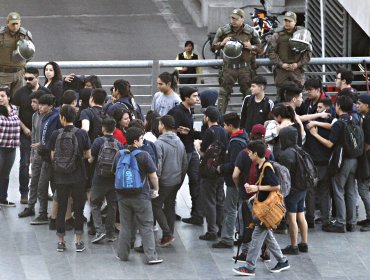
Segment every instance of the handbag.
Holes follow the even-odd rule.
[[[264,225],[267,229],[276,229],[285,215],[286,211],[284,200],[282,193],[278,190],[279,191],[270,191],[268,197],[263,201],[258,201],[258,192],[254,201],[253,208],[253,215],[256,216],[263,226]],[[261,173],[257,182],[256,182],[260,187],[262,180],[264,171],[267,166],[269,166],[273,169],[271,163],[267,162],[263,166]]]

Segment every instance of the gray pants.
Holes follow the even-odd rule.
[[[43,160],[38,184],[38,198],[40,205],[39,213],[42,214],[47,214],[48,204],[48,196],[49,182],[51,181],[52,169],[52,165],[49,163]]]
[[[34,155],[36,156],[32,156],[32,162],[31,169],[32,175],[29,187],[29,194],[28,207],[32,209],[34,209],[35,205],[37,201],[38,189],[39,180],[43,161],[42,160],[38,155]]]
[[[203,205],[203,212],[207,222],[207,232],[216,234],[218,230],[222,225],[223,219],[223,205],[225,197],[223,186],[224,181],[222,177],[214,179],[205,178],[201,178],[200,185],[201,183],[201,201]]]
[[[272,231],[258,225],[256,225],[254,229],[247,256],[246,263],[246,267],[251,270],[254,270],[256,267],[256,262],[261,249],[264,242],[266,239],[266,244],[270,251],[279,263],[285,262],[287,259],[282,253],[280,247],[275,238]]]
[[[116,220],[117,201],[115,189],[111,189],[106,194],[101,197],[91,201],[90,206],[91,206],[93,219],[97,234],[98,233],[107,233],[107,237],[113,237],[115,231],[114,224]],[[102,204],[105,196],[107,203],[107,214],[105,222],[105,228],[102,222],[101,209]]]
[[[235,224],[237,215],[238,208],[239,193],[236,187],[227,187],[226,194],[226,196],[224,204],[224,217],[222,225],[221,237],[221,241],[224,243],[232,246],[233,245]]]
[[[117,254],[120,259],[124,261],[128,261],[130,252],[131,234],[132,228],[136,221],[142,240],[145,256],[146,254],[147,261],[157,259],[157,253],[155,249],[155,241],[153,229],[153,217],[151,201],[147,200],[131,198],[124,198],[118,194],[118,203],[120,215],[121,229],[120,231],[117,249]]]
[[[357,181],[358,185],[358,191],[361,198],[364,204],[366,213],[366,219],[369,219],[370,221],[370,195],[369,191],[370,183],[370,179],[366,179],[368,180],[359,180]]]
[[[357,159],[344,159],[341,167],[337,174],[332,177],[333,195],[336,206],[337,222],[341,224],[356,224],[356,197],[355,174],[357,166]]]

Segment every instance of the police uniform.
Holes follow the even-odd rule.
[[[24,28],[20,27],[19,31],[12,35],[9,30],[7,26],[0,27],[0,85],[6,85],[10,87],[12,96],[16,90],[23,86],[23,79],[25,66],[27,62],[26,60],[20,60],[15,58],[13,53],[17,48],[17,42],[21,39],[26,39],[32,41],[32,36],[30,32]],[[16,16],[20,21],[20,17],[14,13],[10,13],[8,16],[8,21],[10,16]]]
[[[261,44],[258,34],[251,26],[244,24],[236,30],[229,23],[217,30],[213,43],[213,46],[217,49],[222,49],[223,45],[220,43],[227,37],[231,37],[236,40],[243,42],[249,41],[253,46],[251,50],[243,48],[241,56],[235,59],[230,59],[224,56],[223,59],[224,63],[219,77],[220,89],[218,100],[218,108],[221,113],[225,114],[230,97],[230,95],[233,91],[233,87],[236,81],[238,81],[240,88],[240,92],[245,96],[247,95],[251,85],[252,75],[255,69],[255,56],[251,51],[259,51]]]
[[[310,60],[311,56],[311,51],[306,51],[302,53],[297,52],[293,51],[289,45],[289,41],[293,36],[294,32],[305,28],[296,26],[293,32],[289,32],[283,27],[276,29],[269,42],[268,55],[269,58],[275,66],[274,71],[274,77],[278,95],[282,100],[283,94],[282,89],[281,89],[285,82],[292,81],[299,85],[303,87],[305,79],[304,76],[304,65],[308,64]],[[297,63],[298,67],[294,71],[289,71],[282,68],[283,63],[290,64]],[[288,12],[285,14],[287,17],[288,13],[295,14],[291,12]]]

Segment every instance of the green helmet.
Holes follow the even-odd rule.
[[[241,42],[231,40],[226,43],[223,49],[224,58],[225,57],[229,59],[235,59],[241,56],[243,48],[243,46]]]
[[[13,60],[14,62],[27,61],[31,60],[35,52],[35,47],[32,41],[25,39],[20,39],[17,43],[17,47],[15,51],[13,51]]]

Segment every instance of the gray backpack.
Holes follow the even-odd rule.
[[[65,131],[64,128],[58,130],[58,134],[55,145],[54,161],[53,163],[55,171],[63,173],[69,174],[73,172],[77,169],[78,147],[78,143],[77,138],[75,134],[78,129],[73,127],[71,131]]]
[[[113,163],[115,156],[119,150],[118,144],[117,144],[116,140],[112,141],[109,141],[105,138],[98,155],[96,170],[98,176],[107,177],[114,177],[114,173],[113,175],[112,170]]]

